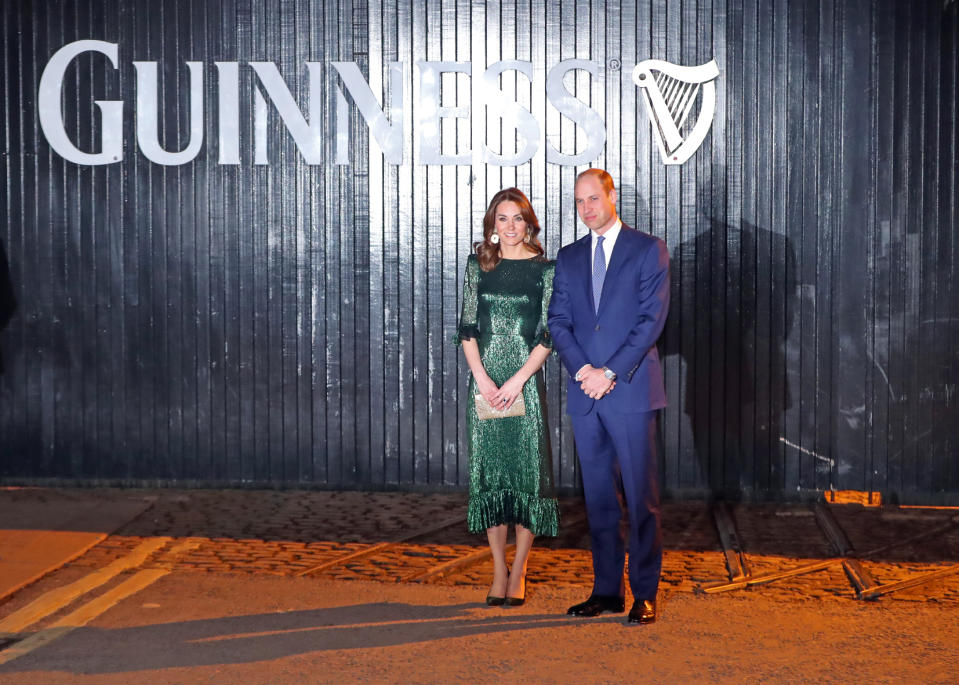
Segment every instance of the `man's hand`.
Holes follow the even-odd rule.
[[[606,378],[602,369],[591,367],[589,369],[580,372],[581,388],[586,395],[595,400],[599,400],[611,391],[615,381]]]

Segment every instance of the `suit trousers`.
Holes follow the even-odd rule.
[[[657,480],[656,411],[627,414],[604,412],[601,399],[588,414],[571,416],[582,475],[591,538],[594,575],[593,595],[624,597],[623,573],[627,540],[622,532],[623,503],[628,514],[629,582],[634,598],[651,599],[656,598],[662,563],[662,544],[659,490]]]

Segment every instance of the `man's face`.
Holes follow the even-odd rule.
[[[601,234],[616,221],[616,195],[615,190],[607,194],[601,183],[595,176],[587,175],[577,181],[574,191],[575,201],[579,217],[588,228]]]

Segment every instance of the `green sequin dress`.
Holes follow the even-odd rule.
[[[467,405],[467,428],[469,439],[469,469],[470,475],[468,525],[471,532],[477,533],[501,524],[520,524],[536,535],[556,536],[558,531],[558,507],[554,491],[543,372],[539,370],[523,387],[526,416],[478,420],[473,399],[478,390],[471,373]],[[493,382],[500,386],[526,362],[532,349],[538,344],[551,348],[552,344],[546,324],[555,263],[540,257],[517,260],[503,260],[490,272],[481,271],[476,255],[469,255],[464,282],[464,298],[457,340],[476,339],[483,365]]]

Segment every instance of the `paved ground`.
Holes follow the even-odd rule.
[[[841,564],[747,589],[708,595],[695,594],[696,587],[729,580],[728,566],[713,514],[704,502],[667,502],[663,511],[665,552],[660,623],[630,634],[619,616],[583,623],[564,618],[563,608],[587,595],[591,576],[586,519],[577,498],[562,500],[562,536],[538,542],[530,561],[527,605],[510,613],[480,607],[491,572],[483,538],[465,532],[463,495],[282,491],[2,489],[0,499],[7,504],[62,506],[77,497],[147,501],[148,509],[81,556],[0,603],[0,682],[71,682],[76,678],[128,683],[133,670],[141,682],[192,682],[227,676],[252,682],[333,682],[355,679],[431,682],[453,680],[488,665],[530,679],[531,668],[546,668],[540,680],[601,682],[628,678],[638,666],[662,677],[732,681],[750,677],[783,682],[850,677],[892,682],[896,673],[926,682],[959,682],[959,573],[887,594],[875,602],[859,601]],[[888,548],[861,563],[879,586],[936,572],[947,573],[959,559],[959,511],[831,504],[828,511],[857,554]],[[837,557],[810,505],[741,505],[730,511],[748,576],[754,578]],[[2,625],[21,625],[26,611],[112,567],[120,569],[99,587],[55,606],[33,622],[3,635]],[[671,655],[697,639],[696,656],[661,664],[629,651],[640,640],[645,654]],[[620,642],[627,651],[594,670],[587,644],[604,653]],[[537,642],[517,652],[515,639]],[[578,648],[565,646],[573,630]],[[122,566],[138,550],[142,558]],[[917,542],[887,547],[926,535]]]
[[[56,490],[24,489],[3,491],[3,497],[15,502],[45,500],[52,506],[72,497],[147,498],[150,508],[67,567],[94,568],[107,564],[151,537],[166,536],[173,540],[151,557],[148,563],[157,562],[179,539],[195,540],[196,548],[166,561],[173,569],[195,572],[264,574],[392,582],[421,580],[444,585],[484,585],[492,572],[488,559],[421,578],[441,565],[485,550],[485,537],[469,534],[464,525],[465,499],[464,495],[253,490]],[[766,505],[733,506],[732,513],[752,576],[773,572],[836,556],[808,505]],[[713,518],[704,502],[668,502],[663,509],[665,556],[662,582],[664,592],[692,592],[697,585],[728,578],[725,559]],[[830,505],[830,509],[856,551],[864,553],[947,525],[959,511],[944,509],[915,509]],[[530,562],[528,582],[533,590],[540,584],[588,586],[591,577],[588,530],[580,499],[562,499],[562,531],[559,538],[538,540]],[[922,542],[889,550],[864,564],[879,583],[893,582],[946,567],[959,559],[959,525]],[[841,566],[751,589],[781,599],[832,599],[846,601],[856,596]],[[959,579],[958,575],[889,595],[884,601],[932,601],[959,606]],[[314,568],[385,543],[371,553],[311,572]]]

